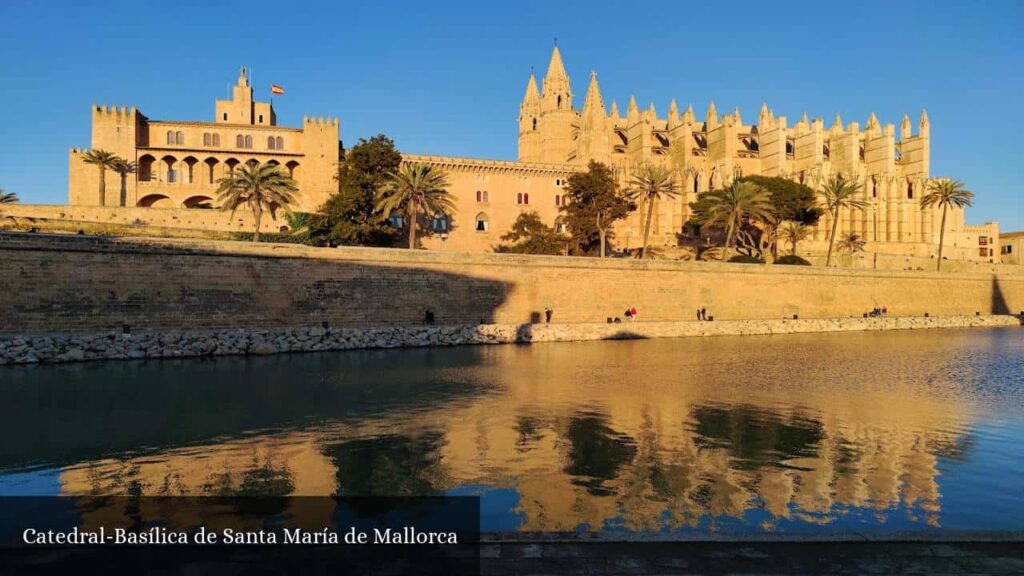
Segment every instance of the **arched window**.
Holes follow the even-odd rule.
[[[243,147],[248,148],[252,148],[253,146],[253,140],[251,135],[247,135],[244,139],[245,146]]]
[[[213,134],[212,137],[212,146],[217,147],[221,146],[220,145],[220,141],[219,134]]]
[[[557,100],[557,108],[560,109],[561,109],[562,105],[562,96],[560,95],[558,95]]]
[[[279,136],[278,135],[275,139],[276,143],[276,149],[281,150],[285,149],[284,148],[284,144],[283,137]]]
[[[907,199],[913,199],[914,197],[913,183],[912,182],[908,180],[907,185]]]
[[[535,131],[537,130],[537,120],[538,119],[534,118],[532,120],[532,130]]]
[[[184,145],[185,141],[183,132],[179,131],[177,132],[176,133],[176,144],[179,145]]]
[[[167,131],[166,136],[167,137],[166,142],[169,145],[174,145],[176,141],[175,136],[173,131]]]
[[[489,221],[487,215],[484,213],[479,213],[475,219],[475,230],[478,232],[487,232],[489,229]]]
[[[476,193],[476,202],[482,202],[482,192],[479,190],[477,190]]]
[[[529,195],[528,193],[524,193],[523,198],[524,196],[524,201],[523,203],[528,205],[529,203]]]
[[[562,196],[560,195],[555,195],[554,200],[555,198],[555,205],[557,206],[561,206],[562,202]]]
[[[245,140],[243,135],[237,135],[236,138],[236,147],[239,148],[244,148],[245,142]]]
[[[875,177],[873,175],[872,180],[872,197],[876,198],[877,196],[877,181]]]
[[[694,193],[698,193],[699,187],[699,180],[697,176],[694,176],[693,181],[693,191]]]
[[[273,136],[269,136],[267,140],[267,148],[271,150],[275,150],[276,148],[276,141],[274,137]]]
[[[203,133],[203,146],[211,146],[212,144],[212,138],[211,134],[207,133]]]
[[[443,213],[436,213],[433,219],[432,227],[435,232],[446,233],[449,229],[449,218]]]
[[[567,232],[567,229],[564,220],[560,217],[555,220],[555,233],[563,234]]]
[[[486,190],[484,190],[483,193],[483,202],[487,203],[488,201],[489,203],[489,192]]]

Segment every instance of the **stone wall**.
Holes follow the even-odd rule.
[[[148,228],[170,228],[194,230],[209,230],[223,232],[251,232],[253,228],[251,213],[246,210],[239,210],[233,215],[225,211],[214,209],[162,208],[155,207],[145,208],[137,207],[22,204],[10,204],[3,207],[3,213],[30,223],[34,220],[129,225],[140,227],[140,235]],[[263,232],[271,232],[286,224],[283,219],[273,220],[266,218],[262,224]]]
[[[557,323],[601,323],[635,306],[642,322],[692,320],[701,306],[719,320],[858,317],[875,307],[887,307],[892,316],[1007,314],[1024,310],[1024,274],[906,272],[690,262],[649,261],[455,253],[361,248],[323,249],[300,246],[211,241],[112,239],[96,237],[0,234],[0,334],[120,331],[125,324],[134,331],[315,326],[326,320],[332,326],[406,325],[420,323],[429,308],[439,324],[524,324],[537,322],[550,307]]]
[[[707,336],[784,334],[881,330],[1020,326],[1023,321],[1011,316],[957,316],[950,317],[856,318],[789,320],[746,320],[699,322],[639,322],[591,324],[504,324],[436,326],[394,326],[325,328],[321,326],[273,329],[181,331],[135,333],[111,332],[74,335],[44,335],[0,338],[0,365],[123,359],[166,358],[324,351],[357,349],[632,339]]]

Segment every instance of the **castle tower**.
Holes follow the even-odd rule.
[[[542,160],[541,135],[538,128],[541,112],[541,98],[534,73],[531,71],[523,101],[520,106],[519,124],[518,161],[529,162],[538,162]]]
[[[215,104],[215,123],[272,126],[276,125],[276,115],[271,104],[267,102],[258,102],[253,100],[253,90],[250,84],[250,78],[248,69],[242,66],[236,84],[232,89],[232,100],[217,100]]]
[[[564,163],[572,161],[575,157],[576,147],[574,140],[574,127],[580,118],[572,104],[571,82],[565,70],[559,50],[556,45],[553,50],[548,69],[543,82],[541,101],[541,114],[539,123],[542,145],[542,161],[548,163]]]

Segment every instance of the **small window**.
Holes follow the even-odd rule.
[[[259,119],[258,121],[261,125],[263,122],[263,115],[259,115]]]
[[[184,140],[184,136],[183,132],[179,131],[176,134],[176,144],[179,145],[184,145],[185,141]]]
[[[439,213],[434,215],[433,222],[433,229],[435,232],[439,232],[443,233],[448,232],[449,226],[449,220],[447,216],[443,213]]]
[[[907,185],[907,199],[913,199],[914,197],[914,193],[913,186],[912,182],[908,182]]]
[[[244,148],[244,136],[242,135],[237,135],[236,138],[236,147],[239,148]]]
[[[477,203],[482,202],[482,191],[478,190],[476,192],[476,201],[479,202]]]
[[[561,195],[555,195],[554,200],[555,198],[555,205],[557,206],[561,206],[562,204],[562,199]]]
[[[228,119],[228,115],[227,113],[223,113],[223,121],[227,121]]]
[[[989,249],[987,248],[979,248],[979,256],[984,257],[990,256],[989,255]]]
[[[281,150],[285,149],[284,148],[284,144],[283,137],[279,136],[275,138],[276,142],[276,149]]]
[[[220,146],[220,141],[219,134],[213,134],[212,137],[212,144],[215,148]]]
[[[529,204],[529,195],[530,194],[527,193],[523,194],[524,200],[524,202],[523,203],[527,205]]]
[[[523,204],[523,195],[522,193],[518,193],[517,196],[517,204]]]
[[[537,120],[538,119],[534,118],[532,120],[532,130],[535,131],[537,130]]]
[[[173,131],[167,131],[166,136],[166,143],[169,145],[174,145],[176,141]]]
[[[478,232],[487,232],[489,229],[489,223],[487,215],[483,213],[481,213],[476,216],[475,223],[475,230]]]
[[[988,237],[986,236],[979,236],[979,246],[987,246],[988,244]]]
[[[204,133],[203,136],[203,145],[206,146],[211,146],[212,144],[212,138],[210,134],[208,133]]]
[[[267,141],[267,148],[270,150],[275,150],[276,148],[276,141],[274,137],[270,136]]]
[[[404,218],[400,215],[394,212],[388,219],[388,223],[394,228],[399,229],[403,229],[404,225]]]
[[[246,148],[250,148],[250,150],[253,146],[253,141],[252,136],[248,135],[244,137],[244,147]]]

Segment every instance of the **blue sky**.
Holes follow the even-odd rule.
[[[66,201],[67,149],[89,145],[89,104],[134,105],[155,120],[213,119],[213,98],[224,97],[241,64],[250,66],[258,97],[266,100],[271,82],[284,86],[287,94],[274,100],[281,125],[297,125],[304,114],[340,117],[344,143],[382,132],[392,137],[403,151],[505,159],[515,159],[517,110],[531,66],[545,71],[554,36],[558,38],[580,107],[591,68],[597,70],[606,101],[616,98],[622,108],[633,93],[644,108],[652,101],[663,116],[672,96],[702,117],[711,98],[722,113],[739,106],[746,122],[755,121],[762,100],[794,123],[804,111],[829,123],[836,113],[862,125],[873,110],[882,122],[898,124],[905,112],[916,122],[923,107],[932,120],[932,174],[962,178],[978,196],[969,221],[999,220],[1003,230],[1024,230],[1024,150],[1018,133],[1024,123],[1024,1],[971,2],[647,2],[551,1],[487,2],[106,2],[0,1],[0,107],[4,112],[0,142],[0,187],[19,194],[25,202],[60,203]]]

